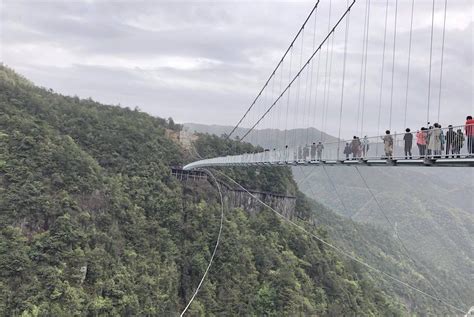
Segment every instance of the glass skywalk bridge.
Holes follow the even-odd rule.
[[[410,133],[391,134],[392,142],[384,141],[384,136],[356,139],[294,147],[286,147],[282,149],[267,149],[262,152],[233,155],[200,160],[183,166],[185,170],[207,167],[232,166],[250,166],[259,165],[271,166],[306,165],[333,165],[398,166],[443,166],[448,167],[455,166],[474,167],[474,136],[469,134],[474,127],[457,126],[448,128],[427,130]]]

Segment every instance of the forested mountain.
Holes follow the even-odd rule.
[[[370,223],[387,230],[387,234],[395,238],[397,234],[406,246],[409,255],[425,268],[425,275],[439,291],[467,306],[474,301],[473,275],[474,259],[474,238],[472,230],[474,223],[474,196],[473,171],[469,168],[435,168],[397,167],[396,169],[371,167],[372,168],[358,168],[378,201],[375,201],[355,168],[329,168],[326,173],[320,169],[293,168],[293,173],[301,190],[310,197],[315,197],[320,202],[345,217],[359,223]],[[337,194],[331,184],[331,181],[336,185]]]
[[[210,184],[182,184],[172,177],[169,168],[189,159],[183,148],[168,137],[178,127],[168,120],[152,117],[136,110],[102,105],[90,100],[68,97],[35,86],[6,67],[0,66],[0,316],[114,316],[118,315],[171,316],[179,314],[191,296],[205,269],[214,245],[218,229],[220,206],[216,189]],[[360,268],[348,264],[330,249],[311,239],[264,209],[252,216],[240,209],[226,210],[222,241],[210,274],[189,311],[191,315],[348,315],[404,315],[411,308],[374,284]],[[270,191],[298,194],[297,215],[307,217],[311,211],[307,201],[298,192],[289,169],[272,170],[268,168],[226,171],[247,186]],[[225,150],[238,152],[252,146],[202,135],[196,146],[202,153]],[[430,307],[423,304],[415,309],[420,312],[429,311]],[[325,238],[325,230],[319,227],[316,232]]]

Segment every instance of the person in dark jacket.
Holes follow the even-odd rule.
[[[454,142],[456,137],[456,133],[453,129],[453,126],[451,125],[448,126],[448,130],[446,133],[446,147],[445,145],[446,151],[446,158],[449,158],[451,152],[453,159],[454,157],[455,152],[454,149]]]
[[[360,157],[360,151],[361,143],[358,137],[356,136],[354,136],[352,141],[351,143],[351,147],[353,156],[352,159],[355,159]]]
[[[456,154],[456,157],[459,158],[461,157],[460,152],[462,147],[463,147],[465,139],[464,135],[461,129],[458,129],[454,140],[453,151],[454,151],[453,154]]]
[[[352,152],[352,149],[349,143],[346,143],[346,145],[344,149],[344,153],[346,156],[346,160],[349,160],[349,156]]]
[[[405,158],[408,159],[412,159],[412,150],[413,136],[410,129],[408,127],[404,136],[405,147],[404,145]]]

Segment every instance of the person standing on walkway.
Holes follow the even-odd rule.
[[[460,156],[461,148],[463,147],[465,139],[464,135],[461,129],[458,129],[454,140],[454,145],[453,150],[454,148],[454,154],[456,154],[456,157],[458,158],[462,157]]]
[[[359,137],[357,137],[358,148],[357,151],[358,149],[357,153],[357,157],[360,159],[362,156],[362,143]]]
[[[311,161],[315,161],[316,157],[316,144],[313,142],[311,146],[310,152],[311,160]]]
[[[317,147],[316,145],[317,155],[317,160],[320,161],[321,161],[322,157],[322,153],[324,149],[324,145],[320,142],[319,141]]]
[[[441,150],[441,130],[439,127],[438,123],[435,123],[430,135],[429,139],[428,148],[431,152],[433,156],[436,156],[440,154]]]
[[[352,159],[355,159],[359,157],[360,145],[360,140],[355,136],[354,136],[352,141],[351,142],[351,147],[353,156]]]
[[[442,154],[443,156],[444,148],[444,147],[446,143],[446,138],[445,138],[443,129],[441,128],[441,124],[438,123],[438,127],[440,131],[439,138],[439,140],[441,144],[441,148],[439,150],[438,155],[440,159]]]
[[[349,160],[349,156],[352,152],[352,149],[349,143],[346,143],[346,145],[344,149],[344,153],[346,156],[346,160]]]
[[[451,157],[450,156],[451,153],[453,158],[454,158],[454,142],[456,137],[456,133],[453,129],[453,126],[451,125],[448,126],[448,130],[446,133],[446,158],[447,158]]]
[[[426,154],[426,129],[425,127],[421,127],[421,129],[417,132],[416,137],[417,144],[419,151],[419,153],[420,157],[424,157]]]
[[[404,141],[405,145],[404,147],[405,159],[412,159],[412,150],[413,136],[410,129],[408,127],[404,136]]]
[[[433,126],[429,126],[429,127],[426,131],[426,148],[427,156],[431,156],[432,155],[432,151],[429,147],[431,136],[432,136]]]
[[[285,148],[283,152],[283,162],[288,163],[289,163],[290,159],[290,154],[289,150],[288,145],[285,145]]]
[[[392,159],[393,153],[393,138],[390,133],[390,130],[386,130],[386,134],[382,139],[384,143],[384,148],[385,154],[387,159]]]
[[[465,135],[467,139],[467,144],[469,156],[472,156],[474,153],[474,121],[472,117],[473,116],[467,116],[466,120],[465,129]]]
[[[362,150],[363,154],[362,152],[364,158],[365,158],[368,152],[369,148],[369,142],[370,144],[368,137],[366,136],[365,135],[362,141]]]

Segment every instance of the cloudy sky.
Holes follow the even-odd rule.
[[[173,118],[177,121],[229,125],[235,123],[255,97],[314,4],[310,1],[128,1],[100,0],[70,1],[0,0],[0,60],[38,84],[64,94],[90,97],[101,102],[139,108],[153,115]],[[260,127],[299,127],[313,125],[324,128],[330,133],[338,135],[344,49],[345,20],[335,35],[332,50],[332,67],[326,68],[327,46],[323,46],[314,61],[292,88],[289,99],[285,96]],[[461,124],[466,115],[473,112],[473,0],[448,0],[441,105],[442,124]],[[404,124],[411,0],[399,0],[393,84],[393,98],[391,103],[395,1],[390,0],[386,44],[380,127],[384,129],[390,125],[389,110],[393,103],[392,129],[400,131]],[[407,126],[418,127],[425,123],[427,114],[429,58],[431,22],[431,0],[417,0],[415,7],[408,101]],[[346,8],[346,0],[334,0],[329,17],[329,0],[321,0],[315,18],[309,21],[303,37],[299,39],[293,49],[290,74],[289,58],[285,61],[251,116],[243,124],[250,125],[278,94],[298,68],[301,51],[303,61],[311,54],[313,37],[317,46],[325,35],[329,23],[334,24]],[[365,0],[358,0],[350,13],[343,110],[343,136],[351,136],[361,126],[360,79],[362,61]],[[364,121],[364,133],[373,134],[378,132],[385,8],[386,0],[371,0]],[[436,0],[433,46],[430,110],[430,121],[437,121],[444,0]],[[322,102],[326,84],[328,101]],[[289,115],[285,122],[287,102]]]

